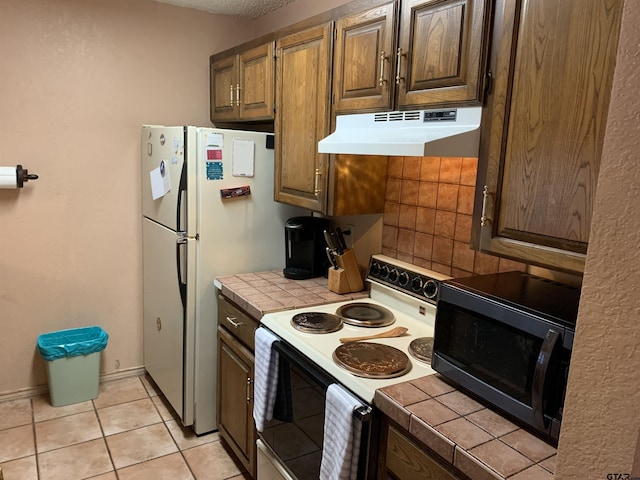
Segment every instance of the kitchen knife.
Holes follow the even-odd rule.
[[[324,230],[324,237],[327,245],[331,251],[335,251],[336,249],[336,247],[330,234],[328,230]]]
[[[344,235],[340,227],[337,227],[335,231],[336,231],[337,236],[339,245],[343,252],[347,250],[347,247],[345,239],[344,240]]]
[[[335,231],[331,230],[330,235],[331,239],[334,246],[334,249],[337,254],[337,255],[341,255],[345,252],[341,245],[339,239],[338,235]]]
[[[331,249],[329,248],[331,247],[326,247],[326,253],[329,260],[334,269],[338,270],[338,265]]]

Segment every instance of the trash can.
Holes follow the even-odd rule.
[[[93,326],[46,333],[39,336],[37,342],[39,353],[46,360],[50,399],[51,405],[55,407],[73,404],[93,399],[98,396],[99,382],[100,353],[107,345],[108,335],[101,327]]]

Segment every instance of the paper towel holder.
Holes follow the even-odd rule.
[[[23,168],[22,165],[16,165],[15,167],[11,166],[0,166],[0,189],[13,189],[22,188],[26,181],[38,179],[38,175],[28,173],[28,170]]]
[[[22,188],[25,182],[32,180],[37,180],[39,175],[33,174],[29,174],[27,169],[23,168],[19,163],[16,167],[16,172],[17,184],[18,188]]]

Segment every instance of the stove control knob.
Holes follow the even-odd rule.
[[[399,276],[399,282],[398,282],[401,287],[406,287],[409,283],[410,278],[407,272],[402,272]]]
[[[396,283],[398,279],[399,275],[399,274],[398,270],[394,268],[394,269],[390,271],[389,276],[389,281],[393,283]]]
[[[412,281],[411,286],[412,290],[416,292],[419,292],[421,289],[422,291],[423,283],[423,282],[421,278],[419,277],[415,277]]]
[[[380,273],[380,265],[376,262],[372,262],[371,266],[370,267],[370,274],[375,277],[379,275]]]
[[[380,269],[380,277],[384,279],[387,279],[389,275],[389,267],[385,265],[383,265]]]
[[[438,292],[438,287],[437,283],[433,280],[427,280],[427,282],[425,283],[423,292],[425,296],[429,299],[434,299],[436,296]]]

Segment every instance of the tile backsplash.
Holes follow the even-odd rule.
[[[445,274],[458,277],[512,270],[526,270],[525,264],[477,252],[470,248],[471,229],[475,187],[478,159],[472,158],[425,157],[389,157],[382,236],[382,253],[391,257]]]

